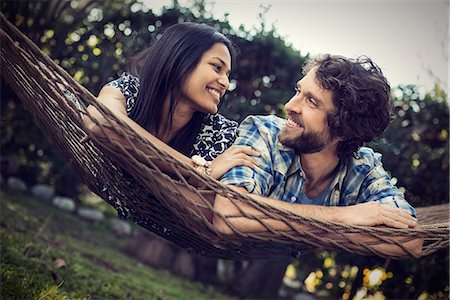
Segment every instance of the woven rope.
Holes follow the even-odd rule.
[[[196,172],[194,168],[175,159],[137,134],[128,126],[115,117],[108,109],[96,101],[94,97],[48,57],[31,41],[1,15],[1,74],[21,99],[36,121],[64,156],[79,173],[88,187],[112,205],[117,206],[116,200],[127,208],[130,218],[138,220],[140,225],[185,248],[193,249],[204,255],[227,258],[254,258],[273,257],[277,255],[291,255],[299,250],[303,253],[317,249],[336,248],[360,254],[386,256],[375,248],[376,244],[384,243],[395,244],[402,248],[412,257],[418,257],[406,249],[398,240],[407,241],[417,238],[424,238],[422,257],[448,246],[449,229],[448,204],[426,207],[417,209],[420,227],[416,229],[394,229],[354,226],[323,221],[304,216],[294,215],[290,212],[274,208],[230,189],[219,182]],[[215,193],[229,197],[235,205],[244,202],[261,212],[262,216],[256,218],[241,211],[242,215],[254,219],[267,228],[268,232],[263,234],[251,234],[239,232],[220,212],[214,210],[211,203]],[[128,146],[110,139],[100,140],[94,136],[87,142],[80,142],[87,135],[82,120],[82,116],[90,116],[83,106],[89,104],[95,106],[105,117],[109,124],[98,124],[102,130],[112,129],[127,142]],[[218,233],[202,212],[204,210],[223,218],[234,232],[234,236],[224,236]],[[268,217],[284,222],[292,230],[287,232],[275,231],[266,221]],[[159,169],[157,163],[162,161],[173,170],[171,177]],[[359,242],[351,237],[356,234],[371,237],[372,242]],[[85,105],[79,107],[70,99],[65,91],[69,91]],[[294,222],[309,225],[311,230],[300,230],[293,227]],[[281,243],[281,247],[264,247],[267,242]],[[196,180],[200,185],[193,186],[189,184],[187,178]]]

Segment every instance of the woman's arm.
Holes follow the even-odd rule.
[[[126,111],[126,103],[124,95],[117,88],[110,86],[104,86],[100,92],[97,100],[108,108],[115,117],[129,126],[143,138],[151,142],[174,157],[188,164],[193,165],[191,159],[169,146],[160,140],[143,128],[129,117]],[[90,114],[90,118],[87,114],[83,119],[83,123],[91,134],[104,141],[107,138],[118,143],[125,148],[132,148],[128,140],[118,134],[115,130],[111,129],[107,119],[91,104],[87,109]],[[163,171],[172,172],[173,170],[168,166],[162,162],[155,162]],[[92,120],[92,118],[96,119],[100,124],[104,125],[104,130]],[[110,146],[114,146],[111,142]]]
[[[337,222],[347,224],[365,226],[376,226],[381,225],[396,228],[412,228],[416,227],[416,219],[410,215],[408,211],[386,205],[373,201],[360,204],[342,207],[336,207],[312,205],[293,204],[256,195],[248,194],[245,189],[232,187],[248,195],[257,201],[267,204],[276,208],[289,211],[297,215],[312,217],[319,220]],[[244,233],[266,233],[269,231],[259,222],[251,217],[260,218],[265,214],[247,204],[236,201],[234,205],[228,198],[217,195],[214,204],[214,209],[218,212],[222,213],[234,228]],[[368,235],[351,233],[352,234],[345,234],[346,237],[362,243],[373,243],[372,248],[387,255],[396,257],[409,256],[402,248],[394,244],[382,242],[378,243],[378,239],[372,237]],[[298,230],[305,231],[309,231],[315,228],[309,225],[291,221],[289,227],[285,222],[265,216],[263,222],[275,230],[294,233],[292,227]],[[415,255],[419,256],[422,250],[423,239],[418,238],[404,242],[404,238],[399,237],[394,239],[400,242]],[[214,214],[213,219],[213,226],[221,233],[227,235],[234,235],[235,233],[220,216]],[[248,216],[243,215],[240,210],[244,211]],[[330,236],[326,235],[331,239],[337,236]]]
[[[143,128],[129,117],[126,110],[126,103],[125,98],[119,89],[111,86],[104,86],[100,92],[97,100],[108,108],[113,114],[117,118],[129,126],[143,138],[151,142],[161,149],[179,160],[195,167],[192,160],[163,142],[159,139]],[[251,156],[260,155],[250,147],[236,146],[232,146],[214,160],[211,165],[212,171],[210,175],[214,178],[219,178],[227,171],[235,166],[244,165],[253,168],[256,166],[256,162]],[[126,148],[132,148],[128,140],[120,135],[110,128],[108,121],[94,106],[90,105],[87,109],[91,116],[84,116],[83,122],[90,133],[103,141],[107,142],[111,139]],[[155,164],[165,172],[174,172],[167,164],[162,161],[155,161]],[[96,119],[99,123],[105,125],[104,130],[91,119]],[[115,146],[112,142],[109,146]],[[182,175],[188,175],[182,172],[181,170]],[[145,149],[138,149],[144,151],[145,154]]]

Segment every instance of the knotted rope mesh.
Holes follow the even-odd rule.
[[[448,246],[449,229],[448,204],[417,208],[420,229],[400,229],[354,226],[319,220],[304,216],[295,215],[288,211],[275,208],[232,190],[218,181],[199,173],[192,167],[174,158],[138,134],[94,98],[91,93],[78,83],[48,57],[31,41],[1,15],[1,74],[23,102],[38,124],[67,160],[78,172],[87,186],[94,192],[140,225],[181,246],[204,255],[226,258],[262,258],[280,255],[295,255],[320,249],[335,248],[364,255],[386,256],[379,246],[384,243],[397,245],[412,257],[425,256]],[[246,203],[260,212],[259,216],[251,215],[240,209],[240,214],[256,221],[265,226],[268,232],[251,234],[241,232],[212,206],[216,193],[229,198],[233,204]],[[88,133],[81,118],[92,117],[86,109],[86,105],[93,105],[105,117],[106,123],[92,119],[103,130],[112,130],[125,141],[120,143],[106,134],[104,139],[91,135],[89,141],[83,141]],[[216,230],[207,215],[214,215],[224,220],[231,228],[233,235],[223,235]],[[418,255],[407,249],[403,243],[417,238],[424,238],[423,252]],[[265,220],[269,218],[283,222],[289,227],[290,231],[277,231]],[[168,174],[160,169],[161,162],[172,171]],[[309,230],[301,230],[293,224],[304,224]]]

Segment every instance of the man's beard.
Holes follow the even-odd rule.
[[[304,132],[301,134],[291,138],[286,137],[281,131],[279,138],[280,142],[285,146],[292,148],[296,154],[307,154],[319,152],[325,148],[331,142],[332,138],[328,132],[325,129],[319,132]]]

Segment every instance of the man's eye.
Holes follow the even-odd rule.
[[[317,107],[317,104],[313,98],[309,97],[308,96],[307,100],[309,104],[315,107]]]

